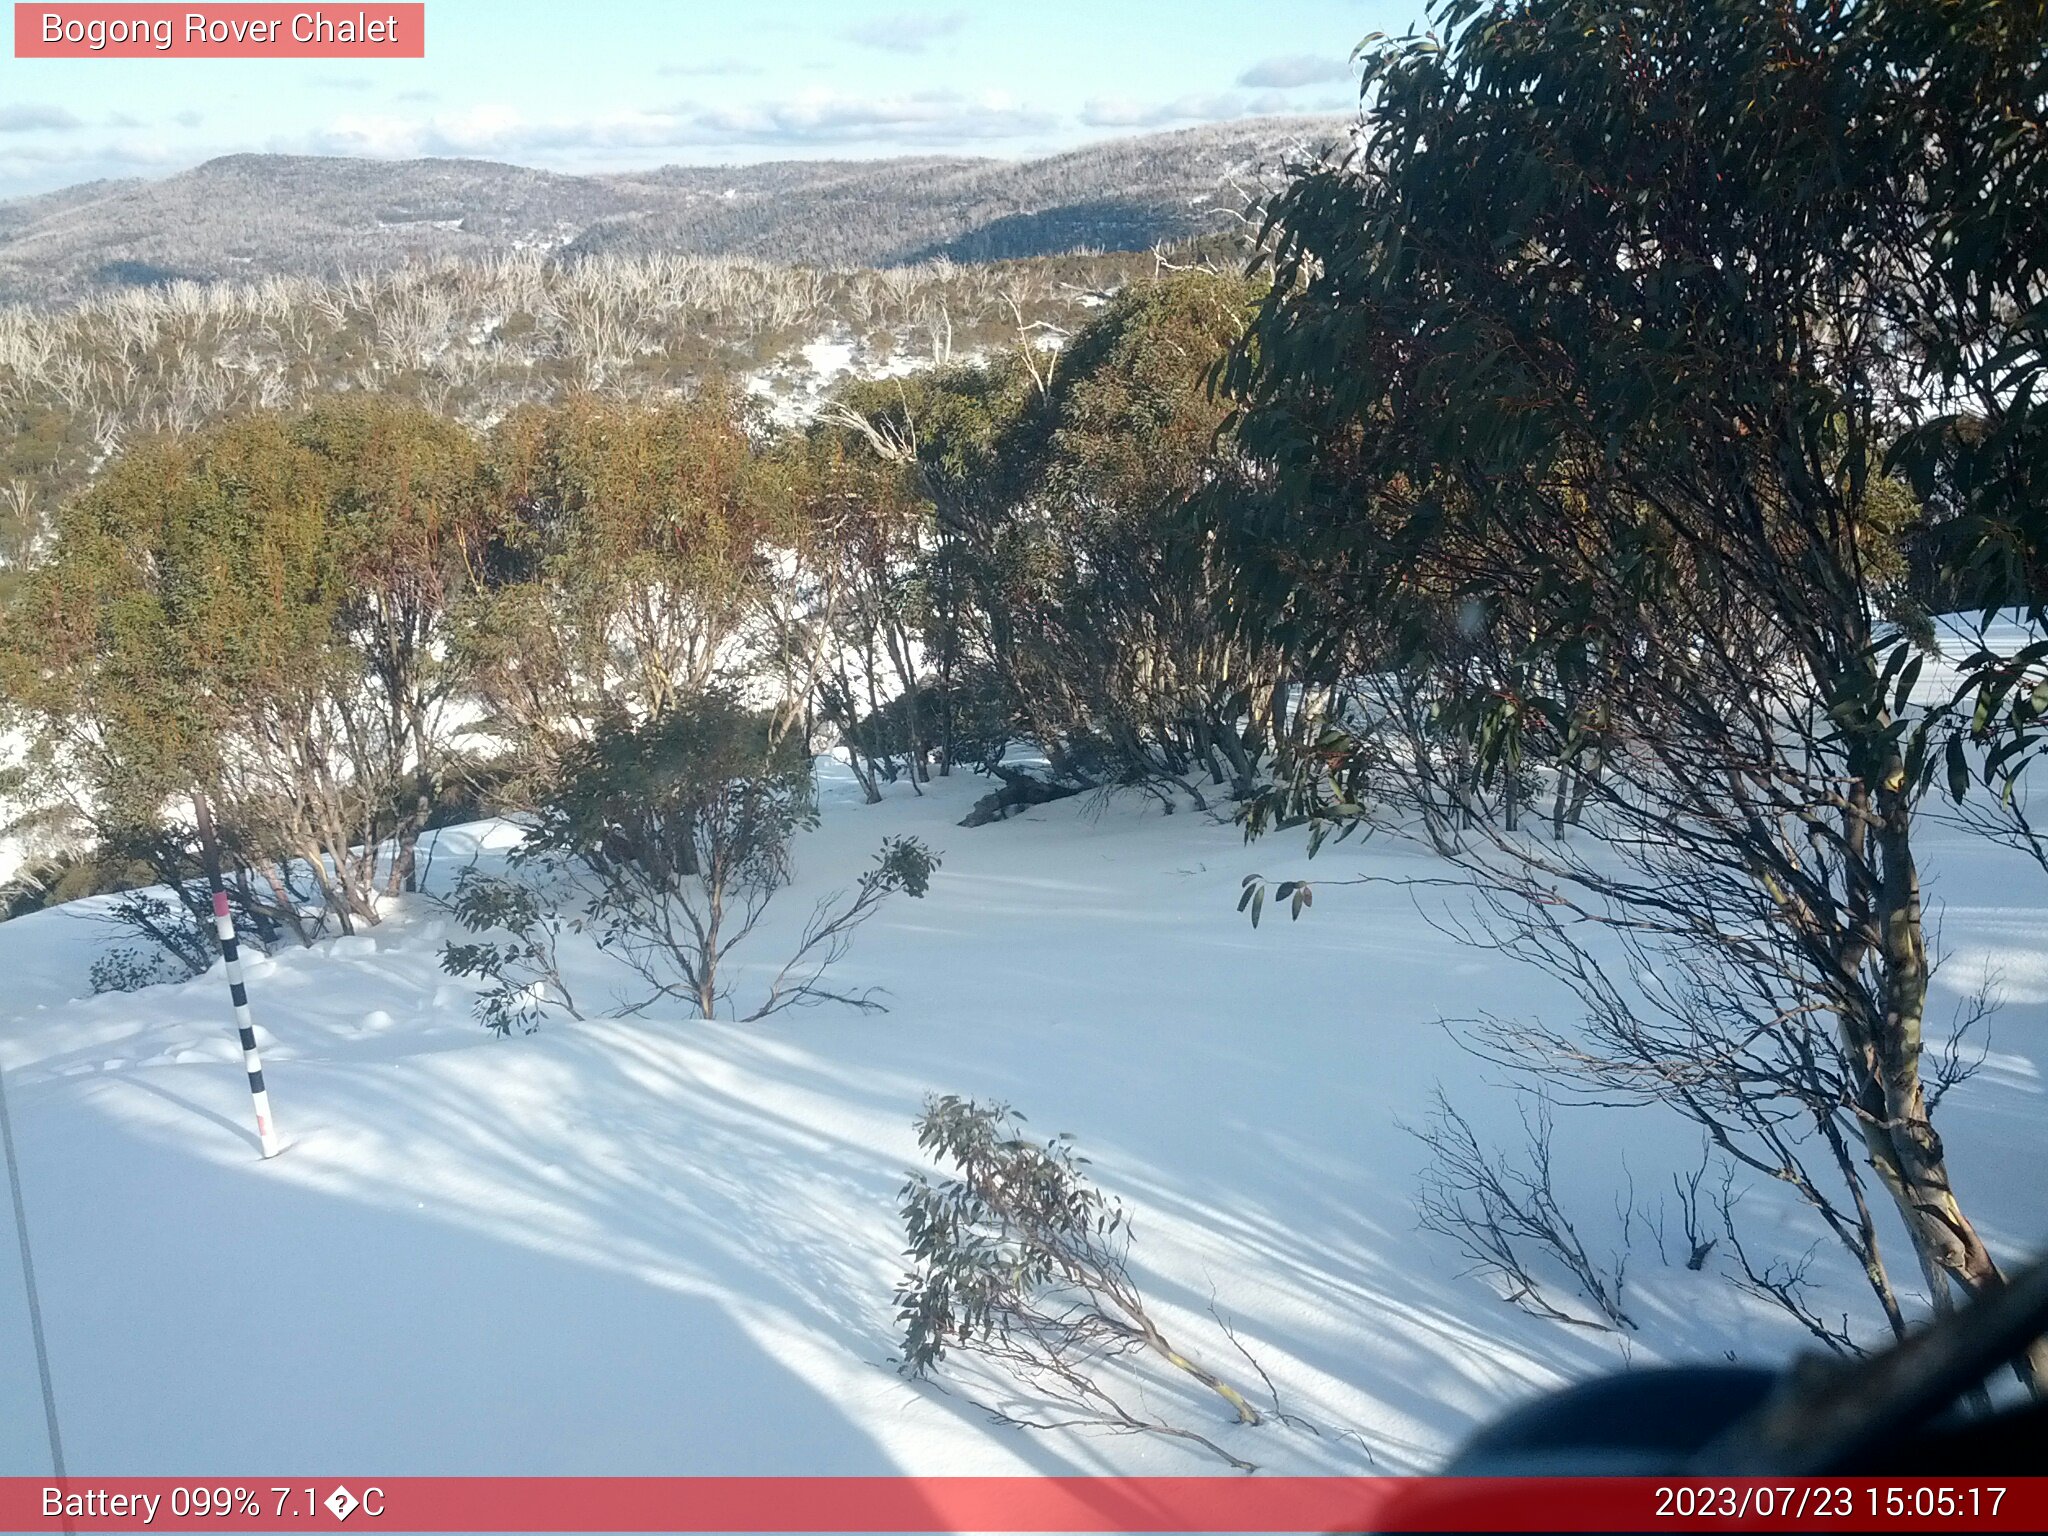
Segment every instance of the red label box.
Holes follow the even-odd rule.
[[[650,1477],[99,1479],[0,1478],[0,1532],[304,1531],[695,1532],[1286,1533],[1378,1531],[1387,1533],[2040,1531],[2048,1528],[2048,1478],[1638,1478],[1247,1477],[1222,1474],[1206,1477]]]
[[[425,3],[312,4],[240,3],[182,5],[151,3],[19,3],[14,4],[14,55],[18,58],[423,58],[425,54]]]

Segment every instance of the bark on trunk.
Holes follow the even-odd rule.
[[[2004,1286],[2005,1278],[1961,1206],[1946,1167],[1944,1144],[1931,1123],[1921,1072],[1928,979],[1920,885],[1911,844],[1911,805],[1902,764],[1894,759],[1873,799],[1872,832],[1877,865],[1872,920],[1882,965],[1882,1016],[1865,1026],[1845,1019],[1848,1053],[1865,1078],[1859,1085],[1859,1119],[1873,1166],[1895,1202],[1924,1263],[1976,1297]],[[2048,1340],[2037,1340],[2023,1360],[2014,1361],[2015,1372],[2038,1394],[2048,1382]]]

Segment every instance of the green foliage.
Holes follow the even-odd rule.
[[[1264,1417],[1241,1393],[1170,1343],[1152,1318],[1125,1265],[1131,1226],[1122,1204],[1097,1190],[1067,1135],[1039,1142],[1024,1134],[1022,1117],[1007,1106],[944,1095],[928,1098],[917,1126],[919,1147],[953,1171],[937,1185],[919,1173],[902,1186],[901,1206],[912,1269],[896,1290],[904,1374],[924,1377],[956,1355],[1005,1371],[1049,1416],[1033,1418],[1024,1406],[991,1409],[997,1421],[1048,1427],[1096,1426],[1114,1431],[1161,1434],[1197,1443],[1243,1472],[1256,1468],[1214,1441],[1161,1416],[1142,1384],[1135,1405],[1120,1388],[1135,1358],[1175,1370],[1228,1403],[1238,1424],[1259,1425]]]
[[[203,896],[197,879],[174,884],[168,897],[161,886],[123,892],[106,905],[107,920],[148,940],[154,970],[168,979],[186,979],[204,974],[213,964],[219,952],[217,935],[208,910],[202,917],[202,902],[210,907],[210,893]]]
[[[939,753],[949,743],[952,762],[979,766],[998,761],[1018,732],[998,679],[978,667],[949,686],[935,681],[922,683],[915,695],[903,693],[863,716],[842,733],[849,748],[893,771],[897,762]]]
[[[90,720],[104,748],[98,762],[101,792],[137,808],[218,773],[221,739],[248,702],[302,690],[317,676],[341,585],[320,551],[321,466],[272,419],[251,419],[200,443],[162,439],[140,445],[109,468],[86,496],[66,509],[51,559],[36,571],[12,616],[6,650],[9,694],[18,704],[52,722]]]
[[[516,1031],[536,1033],[549,1009],[559,1009],[580,1020],[582,1016],[560,973],[559,943],[564,931],[577,932],[578,923],[565,919],[540,890],[526,880],[486,875],[472,867],[459,873],[447,906],[461,926],[474,935],[505,933],[508,939],[445,943],[440,964],[446,973],[489,983],[473,1005],[479,1023],[503,1038]]]
[[[1300,757],[1338,802],[1362,766],[1405,777],[1433,843],[1483,880],[1506,951],[1529,954],[1578,991],[1596,1044],[1556,1044],[1545,1063],[1603,1088],[1675,1061],[1744,1063],[1726,1090],[1651,1088],[1730,1148],[1733,1119],[1768,1147],[1755,1166],[1785,1178],[1775,1127],[1812,1117],[1861,1223],[1828,1218],[1900,1330],[1849,1143],[1858,1140],[1931,1269],[1981,1293],[2000,1273],[1953,1196],[1920,1071],[1929,974],[1912,832],[1929,776],[1967,788],[1966,734],[1984,739],[1987,775],[2010,775],[2039,745],[2047,648],[1982,658],[1950,709],[1917,714],[1913,638],[1931,596],[2039,607],[2048,231],[2043,8],[1985,3],[1782,6],[1759,0],[1450,0],[1433,8],[1436,33],[1377,43],[1365,56],[1366,128],[1352,157],[1299,175],[1268,209],[1272,290],[1222,377],[1243,405],[1236,437],[1267,471],[1227,512],[1241,623],[1288,649],[1311,681],[1374,706],[1329,716],[1340,738]],[[1539,762],[1556,769],[1560,835],[1576,795],[1593,797],[1600,860],[1510,833],[1527,772]],[[1619,935],[1637,984],[1623,987],[1571,932],[1582,921]],[[1476,850],[1457,841],[1489,784],[1506,814]],[[1374,765],[1352,741],[1376,732],[1395,743]]]
[[[1252,874],[1243,877],[1238,908],[1239,913],[1248,913],[1253,928],[1258,926],[1266,900],[1268,884],[1262,875]],[[1313,889],[1307,881],[1282,881],[1273,890],[1274,901],[1287,905],[1290,920],[1298,920],[1302,912],[1313,904]]]
[[[1123,290],[1052,360],[940,377],[898,435],[912,442],[951,542],[949,578],[973,597],[972,646],[1001,684],[1011,711],[1062,771],[1105,762],[1113,778],[1176,777],[1197,766],[1248,791],[1261,727],[1272,684],[1266,656],[1236,645],[1222,615],[1225,582],[1196,501],[1239,472],[1223,405],[1211,397],[1209,377],[1255,311],[1259,284],[1198,269]]]
[[[873,888],[886,893],[900,892],[914,899],[922,899],[928,892],[931,878],[940,865],[941,859],[914,836],[893,836],[885,841],[870,870],[864,874],[861,881],[863,888]]]
[[[713,692],[682,701],[662,715],[638,724],[614,720],[564,753],[554,790],[541,806],[519,860],[551,859],[577,865],[592,881],[585,917],[601,946],[627,965],[652,989],[635,1009],[663,1000],[679,1002],[709,1019],[730,990],[720,971],[729,952],[752,932],[771,899],[790,879],[790,839],[816,820],[811,758],[770,716],[749,710],[729,694]]]
[[[189,980],[195,973],[180,964],[162,949],[141,949],[131,946],[117,946],[96,958],[89,967],[88,982],[94,995],[112,992],[133,992],[154,986]]]
[[[1501,675],[1471,696],[1467,727],[1493,759],[1571,727],[1585,681],[1639,644],[1645,616],[1772,609],[1821,647],[1797,641],[1831,703],[1854,704],[1880,669],[1881,619],[1914,617],[1895,597],[1906,546],[1941,566],[1920,572],[1923,593],[1961,591],[1964,569],[1999,572],[1974,587],[1983,602],[2038,602],[2040,415],[2043,137],[2011,126],[2039,119],[2043,74],[2039,8],[1866,5],[1788,9],[1739,0],[1618,7],[1601,0],[1537,0],[1493,7],[1460,0],[1436,9],[1438,36],[1382,43],[1368,56],[1369,148],[1295,180],[1269,210],[1275,288],[1227,379],[1250,403],[1242,438],[1283,474],[1240,529],[1250,586],[1275,622],[1327,637],[1361,608],[1382,620],[1384,652],[1419,651],[1431,609],[1481,600],[1516,636],[1508,661],[1535,666],[1528,689]],[[1843,725],[1867,738],[1865,771],[1893,747],[1885,714],[1848,710]]]
[[[141,862],[109,855],[96,848],[77,852],[64,851],[25,861],[5,883],[0,917],[10,918],[94,895],[136,888],[155,882],[152,870]]]
[[[441,709],[462,681],[446,662],[445,616],[466,580],[477,537],[473,443],[462,430],[419,411],[370,398],[325,403],[299,415],[256,414],[190,437],[139,441],[63,512],[56,543],[7,617],[0,684],[33,726],[36,752],[89,826],[161,826],[171,800],[206,788],[238,852],[275,869],[294,860],[320,875],[325,903],[343,922],[376,920],[377,901],[410,877],[412,844],[430,811],[448,761]]]
[[[550,853],[580,859],[602,871],[627,866],[656,890],[679,890],[701,876],[734,891],[772,891],[788,879],[788,844],[795,831],[815,825],[816,811],[811,765],[799,742],[777,730],[771,717],[748,709],[729,693],[716,692],[683,701],[667,713],[640,724],[609,721],[593,738],[566,751],[557,788],[542,807],[526,857]]]
[[[639,725],[614,721],[564,754],[555,788],[535,814],[533,831],[514,858],[518,864],[572,865],[580,871],[589,895],[574,929],[589,928],[601,948],[628,967],[651,989],[628,1012],[671,1000],[712,1018],[731,994],[728,959],[757,927],[773,896],[789,882],[791,840],[817,820],[811,758],[771,715],[749,710],[729,694],[709,692]],[[892,894],[923,898],[940,860],[913,836],[888,839],[849,897],[820,900],[791,953],[746,1019],[758,1020],[789,1007],[836,1000],[864,1010],[879,1007],[871,995],[827,992],[821,978],[846,953],[854,931]],[[552,908],[518,884],[458,892],[478,921],[512,929],[523,947],[509,957],[525,974],[536,964],[529,933],[560,930]],[[494,976],[507,969],[508,951],[470,946],[451,950],[449,963],[471,974]]]
[[[912,1271],[896,1292],[905,1371],[920,1376],[941,1362],[951,1348],[971,1348],[1008,1328],[1017,1316],[1059,1304],[1050,1297],[1077,1279],[1119,1267],[1128,1224],[1123,1208],[1094,1187],[1069,1136],[1056,1136],[1041,1144],[1023,1135],[1023,1118],[1007,1106],[945,1095],[929,1098],[917,1126],[918,1147],[956,1171],[937,1186],[920,1173],[902,1187],[901,1204]]]
[[[483,561],[487,587],[465,610],[459,649],[492,713],[492,725],[537,779],[544,779],[561,749],[612,716],[652,716],[711,686],[716,674],[737,664],[732,651],[766,588],[768,542],[785,508],[767,462],[755,452],[739,402],[714,389],[686,402],[656,406],[583,398],[514,413],[494,431],[485,468],[494,532]]]
[[[1233,638],[1213,538],[1197,502],[1242,472],[1210,377],[1256,309],[1259,283],[1200,268],[1121,290],[1054,357],[1025,346],[1000,361],[848,389],[822,432],[842,452],[905,468],[932,511],[931,528],[870,567],[895,571],[902,596],[881,603],[937,666],[936,690],[905,674],[886,707],[858,717],[849,698],[826,699],[852,745],[887,771],[887,747],[905,743],[915,764],[932,737],[943,759],[965,760],[973,726],[962,720],[955,688],[976,671],[993,682],[991,715],[1043,745],[1059,771],[1127,781],[1179,776],[1197,768],[1247,794],[1273,727],[1271,658]]]

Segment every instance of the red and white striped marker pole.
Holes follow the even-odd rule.
[[[280,1148],[271,1111],[239,957],[239,946],[231,917],[223,876],[218,844],[208,802],[203,793],[194,792],[193,802],[210,891],[217,936],[220,942],[251,1093],[263,1158],[275,1157]]]

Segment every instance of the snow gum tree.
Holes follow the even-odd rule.
[[[780,728],[774,714],[750,710],[728,693],[713,691],[681,702],[648,722],[611,724],[564,752],[555,788],[541,804],[520,861],[563,861],[579,866],[590,886],[585,926],[649,988],[628,1013],[670,1000],[712,1019],[732,994],[731,953],[758,929],[775,894],[790,882],[792,837],[817,821],[811,760],[801,740]],[[872,997],[828,992],[821,983],[825,968],[843,956],[853,930],[894,892],[922,898],[938,859],[913,838],[889,842],[849,896],[823,900],[748,1020],[759,1019],[788,1007],[831,1000],[873,1008]]]
[[[1243,335],[1259,286],[1238,276],[1196,269],[1120,295],[1063,351],[1039,412],[1023,424],[1015,450],[1023,460],[1020,524],[1030,530],[1023,560],[1032,577],[1009,594],[1032,641],[1019,664],[1020,682],[1038,702],[1033,713],[1135,775],[1201,773],[1239,796],[1249,792],[1261,741],[1270,739],[1276,682],[1270,647],[1217,619],[1228,577],[1199,511],[1201,494],[1235,478],[1235,446],[1225,430],[1228,412],[1209,387],[1210,370]]]
[[[1198,501],[1239,473],[1224,406],[1209,389],[1210,373],[1245,331],[1260,285],[1232,274],[1197,268],[1119,293],[1051,359],[1029,346],[991,364],[943,370],[903,388],[874,384],[850,393],[823,427],[846,451],[905,465],[934,515],[922,567],[927,649],[937,654],[943,716],[940,737],[947,741],[967,690],[948,687],[977,672],[1000,698],[999,710],[1048,752],[1056,776],[1079,782],[1182,780],[1195,773],[1244,794],[1273,729],[1277,682],[1269,649],[1217,619],[1224,575]]]
[[[918,494],[914,473],[904,463],[876,451],[845,427],[826,427],[787,444],[775,463],[801,531],[797,572],[805,600],[787,613],[783,648],[791,691],[813,697],[821,720],[838,731],[868,803],[881,800],[880,782],[908,771],[914,784],[929,778],[931,749],[936,745],[942,770],[951,763],[946,740],[934,740],[939,721],[927,720],[925,693],[944,694],[944,684],[927,678],[927,660],[936,650],[930,600],[931,505]]]
[[[544,775],[559,752],[609,721],[649,718],[701,692],[736,665],[769,578],[772,520],[787,503],[775,495],[736,401],[709,389],[690,401],[659,406],[580,397],[558,407],[531,407],[502,422],[489,447],[487,477],[498,523],[483,568],[487,591],[467,610],[462,643],[494,730],[532,774]]]
[[[413,407],[351,399],[292,416],[257,414],[190,437],[141,440],[65,511],[50,558],[34,572],[9,618],[7,692],[33,723],[37,751],[79,815],[116,845],[148,844],[182,856],[152,830],[179,824],[175,802],[199,789],[215,800],[240,871],[236,883],[266,921],[308,935],[328,916],[345,928],[379,920],[379,902],[410,879],[413,848],[450,757],[443,707],[458,683],[443,659],[446,612],[462,588],[473,549],[473,445],[462,430]],[[320,916],[306,919],[304,882],[310,882]]]
[[[875,700],[867,713],[881,739],[902,741],[914,756],[927,737],[940,775],[983,754],[986,722],[1014,710],[1019,699],[1013,666],[1020,644],[1006,607],[992,599],[1011,544],[1007,514],[1015,481],[1005,435],[1038,389],[1032,374],[1010,353],[979,362],[944,366],[900,380],[855,382],[844,389],[809,431],[804,455],[822,478],[821,529],[843,526],[829,499],[854,491],[877,502],[876,511],[847,526],[862,542],[840,570],[870,593],[854,607],[853,640],[888,649],[888,639],[868,616],[894,613],[908,620],[900,643],[913,640],[924,661],[917,685],[900,694],[901,731],[876,718]],[[876,602],[892,592],[906,601]]]
[[[1274,288],[1228,376],[1246,407],[1241,437],[1272,469],[1271,493],[1243,504],[1235,529],[1246,623],[1302,636],[1332,671],[1445,675],[1439,637],[1452,618],[1463,647],[1443,717],[1493,774],[1539,760],[1579,774],[1609,856],[1583,857],[1520,839],[1490,838],[1474,863],[1541,917],[1510,926],[1527,953],[1560,969],[1609,1018],[1663,1007],[1661,1042],[1775,1039],[1823,1136],[1838,1128],[1891,1198],[1940,1302],[1949,1283],[1980,1294],[2003,1280],[1951,1177],[1926,1074],[1930,969],[1916,837],[1917,807],[1939,758],[1964,788],[1964,752],[1910,706],[1916,606],[1895,579],[1901,538],[1975,579],[1985,599],[2039,605],[2044,165],[2042,16],[2038,6],[1774,6],[1739,0],[1617,6],[1602,0],[1455,0],[1436,9],[1438,36],[1385,43],[1368,58],[1364,148],[1298,177],[1269,209]],[[1643,1006],[1603,986],[1570,925],[1577,918],[1650,942],[1691,980]],[[1597,1071],[1628,1062],[1669,1101],[1684,1064],[1622,1031]],[[1367,771],[1371,753],[1338,732],[1303,770],[1326,787]],[[2033,697],[2005,676],[1999,700]]]

